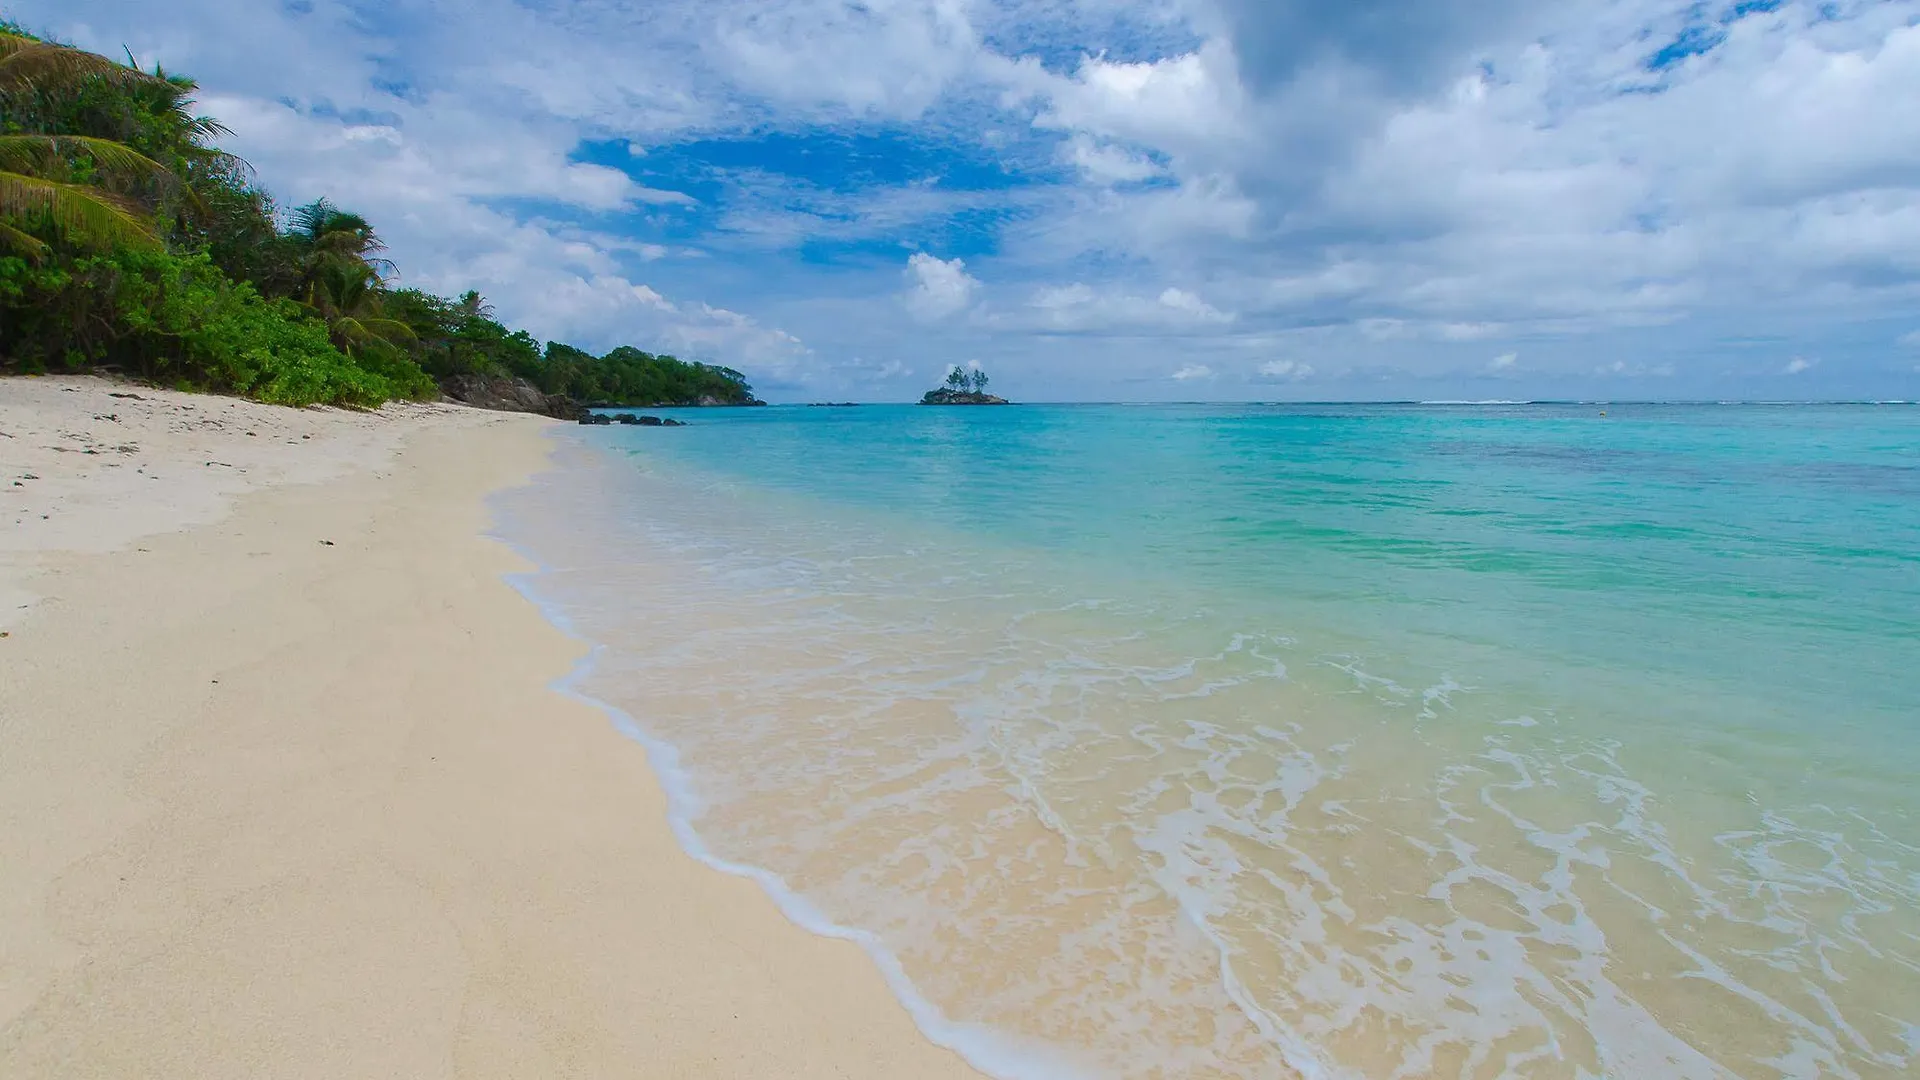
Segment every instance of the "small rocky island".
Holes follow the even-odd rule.
[[[1005,399],[985,392],[991,379],[984,371],[976,367],[970,371],[956,366],[950,370],[943,386],[927,392],[920,401],[920,405],[1006,405],[1011,403]]]

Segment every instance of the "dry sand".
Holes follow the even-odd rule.
[[[698,865],[675,845],[642,750],[616,734],[603,715],[546,689],[583,654],[501,579],[524,563],[483,536],[486,493],[535,474],[546,459],[545,421],[446,407],[409,407],[368,414],[282,409],[80,379],[0,379],[0,721],[0,1077],[306,1077],[964,1077],[975,1073],[921,1036],[859,949],[794,928],[754,885]]]

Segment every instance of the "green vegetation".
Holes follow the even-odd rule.
[[[943,386],[927,392],[921,400],[920,405],[972,405],[1007,404],[1006,400],[987,393],[990,378],[985,371],[977,367],[969,370],[954,365],[949,371]]]
[[[990,378],[983,369],[976,368],[969,372],[956,365],[950,369],[946,382],[946,388],[957,393],[985,394]]]
[[[372,223],[323,199],[281,215],[246,163],[217,149],[228,129],[194,111],[194,82],[158,69],[148,72],[30,35],[0,21],[0,371],[113,369],[180,386],[227,392],[290,405],[323,403],[367,408],[392,399],[431,399],[441,383],[464,377],[522,378],[546,392],[598,403],[633,405],[754,403],[741,373],[622,347],[600,357],[505,327],[476,291],[454,300],[392,286],[397,274]]]
[[[671,357],[655,356],[630,347],[620,347],[597,359],[572,347],[550,343],[543,364],[515,370],[545,392],[563,394],[584,402],[623,405],[664,405],[682,403],[752,404],[753,400],[743,374],[728,368],[679,361]]]

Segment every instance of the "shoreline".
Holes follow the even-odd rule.
[[[321,427],[347,420],[376,432],[317,470],[255,468],[257,484],[214,492],[214,510],[138,530],[94,545],[0,548],[0,580],[41,595],[30,608],[8,607],[0,650],[0,719],[10,751],[0,765],[0,1067],[17,1075],[359,1075],[978,1076],[956,1055],[929,1042],[862,950],[793,925],[756,883],[711,872],[672,833],[661,777],[600,710],[558,690],[587,654],[509,580],[532,567],[488,530],[487,497],[548,467],[547,421],[454,409],[416,423],[386,423],[376,415],[269,409],[272,419]],[[82,380],[73,398],[133,391],[191,420],[270,407]],[[184,474],[204,448],[262,446],[259,426],[177,447],[168,469]],[[86,502],[85,479],[43,472],[49,521]],[[0,416],[18,417],[18,382],[0,381]],[[96,484],[93,520],[113,520],[116,502]],[[11,486],[17,438],[0,442]]]
[[[865,929],[836,922],[773,869],[731,860],[716,853],[694,826],[700,800],[694,789],[694,777],[682,762],[678,746],[648,731],[640,719],[620,706],[591,694],[586,688],[597,673],[596,661],[605,646],[577,629],[558,601],[539,594],[538,581],[552,571],[524,546],[495,532],[489,534],[530,565],[528,570],[505,575],[505,579],[552,626],[581,646],[582,653],[566,674],[549,684],[554,692],[597,711],[622,738],[642,749],[664,800],[666,822],[682,852],[708,870],[755,885],[788,924],[814,937],[857,946],[925,1040],[954,1054],[967,1067],[964,1075],[1012,1080],[1067,1080],[1087,1076],[1083,1063],[1072,1060],[1058,1050],[1025,1040],[1016,1034],[950,1018],[916,986],[897,955],[877,935]],[[574,468],[604,468],[610,464],[602,448],[583,440],[569,440],[571,451],[592,461]],[[513,489],[500,489],[495,496],[510,494]],[[555,434],[566,441],[565,429]]]

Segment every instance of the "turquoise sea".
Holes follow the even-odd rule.
[[[862,942],[931,1035],[998,1077],[1911,1077],[1920,1074],[1920,406],[1612,405],[863,406],[692,411],[684,429],[568,428],[553,472],[499,502],[499,530],[544,568],[518,584],[596,650],[571,689],[605,704],[654,753],[686,844],[716,866],[757,876],[802,925]]]

